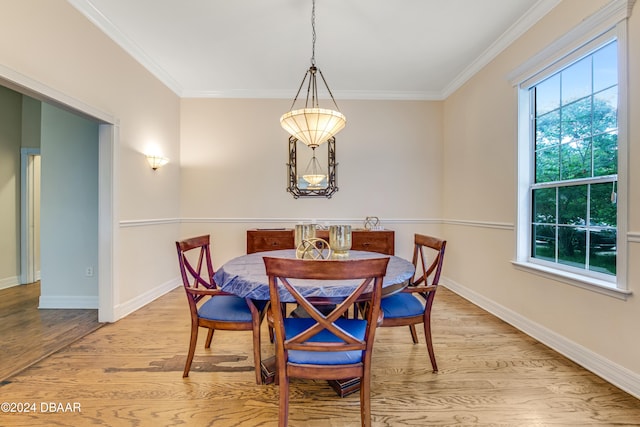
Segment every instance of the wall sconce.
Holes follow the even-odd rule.
[[[146,158],[150,166],[154,171],[161,167],[162,166],[168,163],[169,159],[160,156],[147,154]]]

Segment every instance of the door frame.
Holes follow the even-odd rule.
[[[115,322],[115,303],[118,299],[117,287],[114,283],[117,269],[115,251],[118,240],[118,226],[115,222],[115,200],[117,200],[117,183],[116,161],[118,153],[119,137],[119,121],[113,116],[103,111],[56,90],[19,72],[0,64],[0,84],[25,95],[67,110],[99,122],[98,151],[99,155],[98,164],[98,233],[96,237],[98,244],[98,322]]]
[[[32,283],[39,279],[36,269],[36,258],[35,249],[37,236],[33,226],[35,215],[35,188],[36,184],[35,179],[35,169],[33,159],[36,156],[40,156],[40,148],[21,148],[21,197],[20,232],[21,237],[20,254],[20,284],[25,284]]]

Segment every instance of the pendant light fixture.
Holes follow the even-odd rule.
[[[309,162],[302,177],[308,184],[309,188],[315,189],[320,188],[321,182],[328,177],[323,173],[319,162],[316,156],[315,151],[315,147],[312,147],[312,157]]]
[[[315,21],[315,0],[312,0],[312,49],[311,66],[305,74],[301,84],[291,106],[290,111],[281,116],[280,121],[282,127],[291,135],[313,149],[317,147],[335,135],[346,126],[346,117],[340,112],[334,98],[322,73],[315,63],[315,44],[316,40]],[[332,100],[336,110],[319,108],[316,75],[319,74]],[[294,110],[295,103],[308,77],[307,96],[304,108]]]

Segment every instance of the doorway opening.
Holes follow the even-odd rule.
[[[117,179],[114,167],[118,142],[117,119],[106,113],[30,78],[0,65],[0,85],[32,98],[86,118],[98,124],[98,166],[97,170],[98,218],[97,232],[95,238],[98,245],[97,281],[98,289],[98,322],[113,322],[117,320],[114,303],[117,299],[117,290],[114,285],[114,251],[118,238],[117,227],[114,222],[115,183]],[[31,258],[31,268],[28,264],[22,269],[22,260],[18,264],[22,270],[17,279],[23,283],[31,281],[22,274],[38,277],[38,258],[37,251],[26,257],[24,262],[29,264]],[[25,232],[25,240],[30,233]],[[19,252],[22,256],[22,247]]]

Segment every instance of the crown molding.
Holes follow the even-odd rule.
[[[86,17],[91,22],[123,49],[135,60],[141,64],[146,69],[177,95],[180,96],[182,89],[178,82],[167,72],[160,66],[142,49],[135,43],[118,30],[116,26],[93,5],[90,0],[66,0],[70,4]]]
[[[420,101],[440,101],[444,99],[442,92],[421,92],[399,91],[339,91],[333,91],[334,96],[340,100],[397,100]],[[178,95],[184,98],[214,98],[261,99],[284,99],[291,100],[295,95],[289,90],[272,91],[248,90],[214,91],[190,90],[184,90]],[[328,99],[330,98],[320,95],[320,99]]]
[[[558,4],[561,0],[539,0],[525,14],[504,33],[487,49],[447,85],[443,91],[348,91],[337,91],[333,94],[340,99],[359,100],[394,100],[439,101],[444,100],[459,88]],[[66,0],[74,7],[144,67],[178,96],[182,98],[206,98],[291,99],[292,95],[289,90],[276,91],[248,90],[237,89],[226,91],[197,90],[184,88],[164,69],[158,64],[134,42],[118,30],[116,26],[93,5],[90,0]],[[632,2],[636,0],[626,0]]]
[[[560,3],[560,0],[539,0],[533,7],[509,28],[488,48],[474,61],[452,80],[442,93],[442,99],[445,99],[452,94],[501,53]]]

